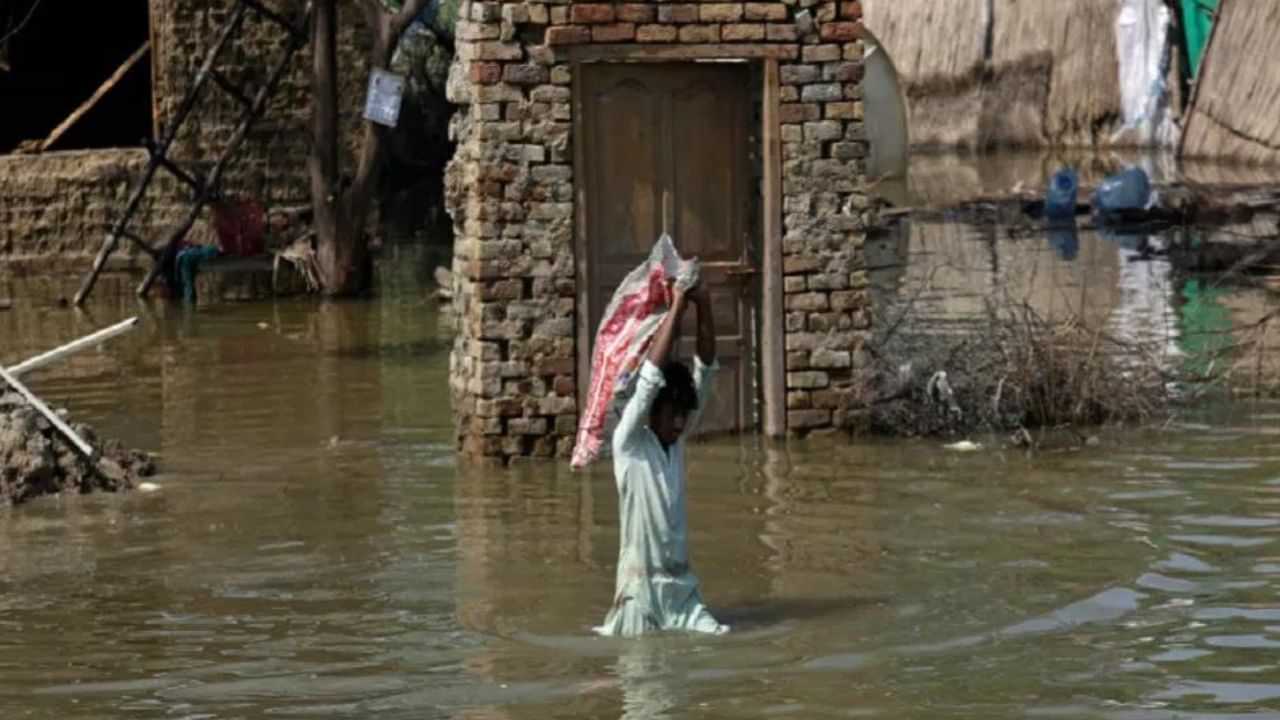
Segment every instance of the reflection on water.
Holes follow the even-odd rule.
[[[1280,714],[1280,453],[1275,446],[1277,406],[1241,406],[1166,429],[1116,433],[1090,452],[1028,458],[996,452],[957,456],[922,442],[719,440],[690,450],[691,550],[708,602],[737,628],[727,637],[595,638],[590,631],[610,602],[618,520],[614,487],[607,466],[576,475],[560,464],[530,463],[493,471],[455,465],[447,399],[447,352],[425,291],[409,282],[377,302],[318,306],[308,302],[220,306],[192,312],[157,305],[136,334],[31,378],[34,386],[106,432],[163,454],[159,493],[41,500],[0,516],[0,717],[100,718],[125,716],[474,718],[760,716],[1225,718]],[[989,253],[963,233],[952,242],[931,228],[913,242],[993,283],[1023,262],[1042,279],[1024,285],[1042,303],[1073,303],[1105,320],[1126,307],[1177,307],[1177,293],[1136,293],[1122,280],[1130,266],[1159,279],[1158,265],[1128,262],[1110,240],[1081,233],[1075,261],[1010,249],[992,271]],[[132,301],[96,302],[92,319],[55,306],[55,291],[0,316],[0,361],[8,362],[141,309]],[[961,313],[974,301],[940,273],[938,314]]]
[[[1276,184],[1278,173],[1274,167],[1223,164],[1210,161],[1181,160],[1172,154],[1113,150],[1104,152],[1067,148],[1005,152],[981,155],[917,152],[911,157],[910,180],[911,204],[944,207],[980,199],[1005,197],[1017,191],[1040,192],[1054,172],[1065,166],[1076,167],[1083,192],[1091,192],[1107,175],[1132,165],[1142,166],[1156,185],[1186,184],[1191,186],[1242,187]]]
[[[933,336],[971,332],[988,326],[991,308],[1010,308],[1026,304],[1045,320],[1071,320],[1169,360],[1178,359],[1198,374],[1222,368],[1224,350],[1263,347],[1264,353],[1235,356],[1246,374],[1263,386],[1280,379],[1280,333],[1264,333],[1257,324],[1280,308],[1280,296],[1266,289],[1221,284],[1216,275],[1191,275],[1176,270],[1164,250],[1187,240],[1184,229],[1144,235],[1076,228],[1042,230],[993,224],[979,226],[949,220],[907,219],[867,242],[873,295],[885,324]]]

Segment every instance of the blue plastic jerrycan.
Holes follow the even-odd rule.
[[[1132,210],[1145,210],[1151,202],[1151,186],[1149,177],[1143,169],[1138,167],[1130,167],[1120,173],[1107,177],[1094,193],[1094,210],[1101,213]]]
[[[1045,215],[1050,220],[1072,220],[1075,215],[1078,191],[1078,177],[1076,171],[1071,168],[1064,168],[1057,171],[1051,179],[1046,193],[1045,206]]]

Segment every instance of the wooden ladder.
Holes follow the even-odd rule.
[[[309,42],[312,3],[308,1],[302,20],[297,24],[257,0],[234,0],[234,7],[159,143],[147,142],[149,161],[145,171],[134,187],[124,211],[115,221],[74,299],[76,306],[81,305],[92,291],[108,259],[117,248],[121,238],[127,238],[153,258],[153,266],[137,289],[138,296],[145,296],[162,271],[165,258],[175,251],[195,223],[206,204],[217,196],[220,182],[228,164],[243,142],[254,122],[263,114],[266,104],[286,72],[295,53]],[[201,93],[210,81],[242,107],[237,127],[207,176],[202,178],[198,170],[184,168],[168,154],[184,122],[194,110]],[[251,12],[284,30],[288,38],[283,53],[271,70],[267,82],[251,95],[215,68],[218,58]],[[192,194],[190,208],[184,219],[169,235],[162,247],[151,245],[129,228],[158,171],[162,168],[188,187]]]

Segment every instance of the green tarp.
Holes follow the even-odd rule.
[[[1181,0],[1184,31],[1189,63],[1189,75],[1192,79],[1197,75],[1210,36],[1214,15],[1220,0]]]

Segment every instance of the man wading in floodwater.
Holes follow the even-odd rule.
[[[715,335],[710,301],[701,283],[686,292],[673,286],[673,305],[655,334],[652,346],[640,371],[635,392],[627,403],[613,436],[614,469],[620,500],[620,548],[614,603],[598,633],[603,635],[632,636],[660,630],[678,630],[720,634],[730,629],[718,623],[702,602],[697,578],[690,570],[688,562],[684,458],[685,444],[708,400],[715,369]],[[698,307],[697,351],[693,373],[685,364],[669,359],[688,302]]]

